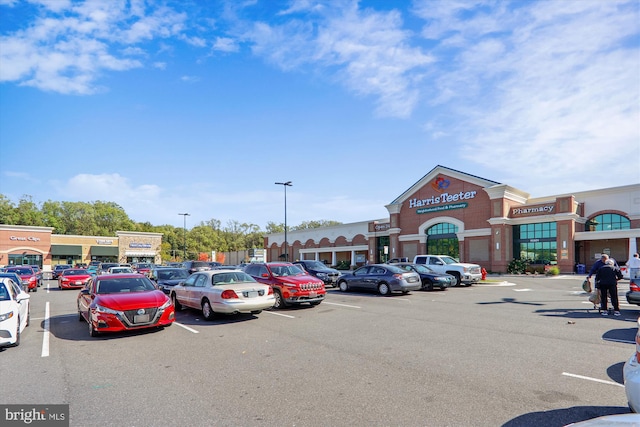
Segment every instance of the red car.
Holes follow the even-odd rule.
[[[94,337],[104,332],[113,332],[165,327],[171,325],[175,319],[175,312],[173,304],[167,295],[156,287],[146,276],[139,274],[107,274],[96,276],[91,278],[80,292],[77,298],[77,305],[79,320],[88,322],[90,335]]]
[[[4,270],[7,272],[13,272],[19,275],[22,281],[22,287],[26,289],[28,293],[30,291],[37,292],[38,286],[38,276],[36,272],[29,266],[18,266],[14,267],[9,267]]]
[[[87,281],[92,277],[90,273],[85,269],[82,269],[70,268],[71,269],[66,269],[61,272],[58,277],[58,285],[59,289],[80,288],[86,285]]]
[[[292,305],[299,305],[304,303],[308,303],[312,306],[318,305],[324,300],[326,293],[325,285],[323,281],[309,274],[300,267],[288,262],[270,262],[268,263],[252,263],[245,266],[244,271],[251,276],[258,282],[272,286],[275,300],[274,308],[283,308]]]

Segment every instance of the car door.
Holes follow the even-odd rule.
[[[195,283],[199,275],[195,274],[188,277],[183,284],[182,289],[176,289],[176,295],[179,302],[183,305],[194,308],[193,301],[193,291],[195,287]],[[199,306],[195,307],[199,309]]]
[[[193,307],[197,308],[201,308],[201,302],[206,290],[206,285],[209,277],[205,274],[198,274],[193,287],[189,290],[192,292],[191,298],[192,298]]]
[[[386,271],[384,268],[376,266],[372,266],[369,271],[366,277],[366,285],[367,289],[372,290],[377,290],[379,282],[382,281]]]
[[[368,274],[371,267],[365,266],[357,269],[353,272],[353,279],[349,282],[350,286],[358,288],[368,288],[367,282],[369,278]]]

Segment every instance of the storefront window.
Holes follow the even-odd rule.
[[[456,225],[448,223],[438,223],[426,230],[427,237],[426,254],[441,255],[448,255],[457,259],[459,258],[459,244],[457,236],[458,228]]]
[[[586,231],[602,231],[621,230],[625,230],[630,229],[630,220],[622,215],[616,214],[602,214],[596,216],[592,218],[587,222]]]
[[[519,259],[528,260],[533,263],[538,263],[547,264],[551,263],[555,264],[557,260],[556,223],[554,222],[544,223],[526,224],[515,227],[514,240],[514,253],[517,254]]]

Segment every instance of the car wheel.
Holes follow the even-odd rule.
[[[256,315],[261,313],[263,311],[261,310],[255,310],[250,312],[252,313],[250,314]]]
[[[202,303],[202,311],[204,319],[208,321],[213,319],[214,317],[214,313],[210,304],[209,300],[205,299]]]
[[[389,295],[390,293],[390,289],[387,283],[383,282],[378,285],[378,291],[380,295],[385,296]]]
[[[88,321],[89,335],[92,337],[97,337],[99,336],[99,332],[93,327],[93,321],[92,323],[90,312],[88,314]]]
[[[277,309],[281,309],[286,307],[285,301],[284,300],[279,290],[274,290],[274,296],[275,302],[273,307]]]
[[[176,295],[174,292],[171,296],[172,301],[175,309],[176,311],[180,311],[182,310],[182,306],[178,300]]]
[[[15,347],[19,346],[20,342],[20,320],[19,316],[17,320],[16,335],[16,341],[10,346]]]
[[[30,305],[27,312],[27,317],[25,325],[25,327],[28,327],[30,324]]]
[[[37,292],[38,289],[37,286],[33,289],[33,292]]]
[[[461,275],[457,272],[453,272],[452,274],[455,278],[455,284],[454,282],[453,286],[458,286],[462,283],[461,280]]]
[[[347,292],[349,289],[347,282],[343,280],[338,283],[338,288],[339,286],[340,291],[345,292]]]
[[[433,289],[433,284],[429,279],[425,279],[422,284],[422,290],[425,291],[432,291]]]

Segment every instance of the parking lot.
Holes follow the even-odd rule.
[[[342,293],[332,288],[320,306],[264,311],[258,315],[223,317],[207,323],[198,311],[178,311],[176,324],[163,330],[89,337],[87,323],[78,321],[75,290],[59,290],[53,280],[32,294],[31,325],[24,331],[21,346],[0,351],[2,384],[11,384],[11,392],[4,386],[0,403],[70,404],[71,426],[158,426],[179,424],[193,426],[526,426],[534,425],[559,426],[602,415],[628,412],[622,379],[622,366],[635,350],[635,336],[639,307],[621,304],[622,317],[600,317],[580,287],[583,276],[537,277],[510,276],[485,284],[387,297],[363,293]],[[622,301],[629,282],[623,280],[618,288]]]

